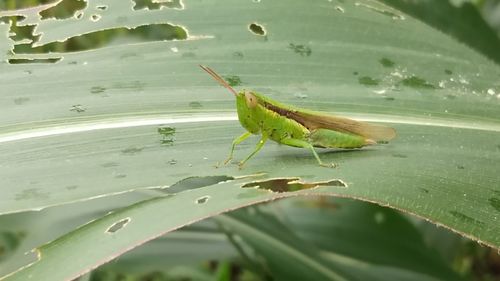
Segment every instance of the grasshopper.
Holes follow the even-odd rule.
[[[269,138],[278,143],[295,147],[310,149],[320,166],[335,167],[334,163],[326,164],[321,160],[314,148],[343,148],[347,149],[358,148],[368,145],[372,145],[378,142],[387,142],[396,136],[395,130],[389,127],[361,122],[320,112],[302,109],[278,102],[252,91],[244,90],[237,92],[221,77],[209,67],[201,65],[199,66],[208,73],[224,87],[228,89],[236,98],[236,103],[238,118],[241,124],[247,131],[233,141],[230,153],[224,164],[228,163],[232,160],[235,147],[253,134],[260,134],[261,138],[252,153],[239,163],[240,168],[262,148]]]

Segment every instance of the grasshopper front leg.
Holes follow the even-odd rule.
[[[305,148],[309,148],[312,152],[318,163],[321,166],[332,168],[335,168],[337,165],[334,163],[326,164],[322,162],[314,148],[313,145],[306,141],[298,139],[288,138],[286,138],[279,141],[283,144],[291,146]]]
[[[228,157],[224,162],[223,164],[225,165],[231,161],[233,157],[233,155],[236,145],[240,144],[242,142],[250,136],[251,136],[251,133],[249,132],[245,132],[245,133],[233,140],[233,141],[230,153]],[[217,164],[217,168],[219,165],[220,164]]]
[[[238,164],[240,169],[242,168],[246,161],[247,161],[257,153],[264,145],[268,138],[268,136],[266,133],[262,132],[262,136],[260,140],[257,144],[253,152],[245,159]]]

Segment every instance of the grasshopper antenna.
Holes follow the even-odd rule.
[[[221,77],[214,71],[210,68],[206,66],[202,65],[199,65],[200,67],[208,73],[217,81],[224,87],[228,89],[230,91],[236,96],[237,96],[237,92]]]

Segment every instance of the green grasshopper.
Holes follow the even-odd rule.
[[[236,98],[236,104],[239,121],[247,131],[233,141],[229,156],[224,164],[228,163],[232,160],[235,147],[253,134],[260,134],[261,138],[252,153],[239,163],[240,168],[263,147],[267,140],[271,139],[278,143],[290,146],[310,149],[320,166],[335,167],[335,164],[326,164],[322,162],[314,148],[342,148],[351,149],[388,141],[394,138],[396,134],[393,128],[361,122],[345,118],[298,108],[278,102],[254,92],[245,90],[237,92],[222,78],[214,71],[206,66],[200,65],[201,68],[207,72],[224,87],[233,93]]]

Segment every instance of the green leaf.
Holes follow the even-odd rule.
[[[70,280],[101,264],[114,258],[126,251],[138,246],[152,239],[181,227],[220,213],[257,203],[297,195],[334,195],[333,189],[329,190],[325,187],[312,190],[308,189],[295,192],[276,193],[252,188],[241,188],[243,180],[225,182],[211,186],[198,188],[172,195],[167,195],[141,201],[130,206],[112,212],[103,217],[86,224],[63,236],[40,247],[36,250],[39,259],[29,266],[6,277],[5,280],[26,280],[30,276],[34,276],[39,280]],[[57,273],[48,269],[58,267]],[[91,245],[102,245],[96,248]]]
[[[7,274],[25,265],[33,262],[37,259],[35,254],[31,251],[40,245],[56,239],[83,224],[100,217],[112,210],[138,202],[152,197],[145,193],[133,192],[110,197],[105,197],[93,200],[49,208],[43,210],[38,212],[24,212],[0,216],[0,232],[12,239],[5,242],[11,242],[6,245],[0,245],[6,251],[2,251],[0,256],[6,258],[2,260],[0,270],[0,276]]]
[[[106,1],[106,10],[99,10],[100,2],[89,2],[82,15],[62,20],[50,19],[40,20],[37,13],[53,4],[20,11],[1,11],[0,17],[24,14],[27,18],[11,24],[18,26],[36,24],[36,34],[42,35],[32,47],[55,44],[59,53],[29,53],[30,43],[8,40],[8,24],[0,25],[1,33],[7,40],[0,40],[0,53],[6,61],[0,65],[0,113],[0,214],[34,210],[138,190],[168,187],[186,178],[212,176],[235,178],[265,172],[264,180],[277,177],[286,187],[291,177],[307,182],[344,182],[346,188],[322,187],[314,191],[373,202],[407,212],[445,226],[492,247],[500,248],[498,166],[500,159],[500,101],[499,66],[449,36],[399,11],[373,1],[353,3],[294,1],[248,1],[236,4],[231,1],[191,1],[178,6],[152,10],[136,10],[130,1]],[[197,67],[207,64],[223,76],[239,83],[238,89],[252,89],[279,101],[302,107],[393,126],[399,137],[389,144],[349,151],[324,150],[320,154],[322,160],[339,164],[337,169],[319,168],[311,152],[270,143],[240,171],[234,164],[217,169],[213,166],[226,157],[233,138],[244,132],[236,120],[233,97]],[[137,245],[173,229],[233,208],[276,198],[274,193],[250,202],[238,199],[242,192],[239,186],[254,181],[248,177],[237,184],[215,185],[141,203],[85,226],[41,248],[48,253],[37,263],[11,276],[9,280],[36,271],[38,280],[57,280],[52,265],[66,263],[60,277],[73,277]],[[187,38],[177,35],[178,40],[152,41],[146,38],[121,38],[111,46],[79,52],[66,52],[66,46],[57,42],[91,33],[98,38],[101,30],[132,28],[151,25],[151,34],[158,28],[170,35],[173,29],[186,31]],[[130,211],[144,219],[135,236],[122,236],[82,262],[79,250],[93,248],[95,241],[89,238],[110,239],[104,231],[113,224],[127,218],[116,216]],[[193,202],[204,197],[231,204],[193,211]],[[236,160],[242,159],[252,151],[257,138],[252,138],[236,150]],[[188,208],[178,218],[162,225],[162,210],[168,205],[172,213],[179,214],[180,207]],[[248,29],[252,23],[265,29],[265,37]],[[29,51],[6,54],[15,46]],[[135,218],[129,223],[116,233],[133,227]],[[284,193],[278,196],[289,196],[303,193]],[[150,213],[141,209],[151,205]]]

